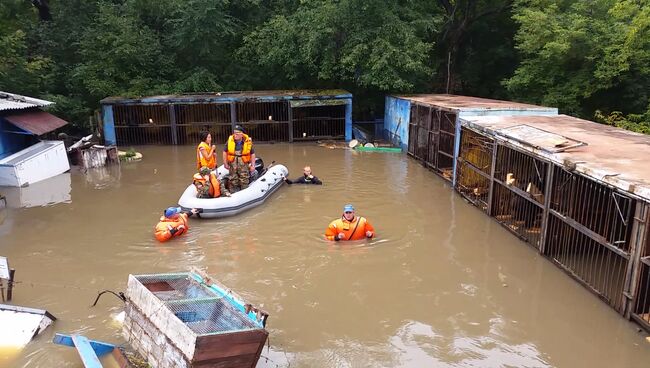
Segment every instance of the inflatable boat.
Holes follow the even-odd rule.
[[[190,184],[181,196],[178,203],[182,210],[187,211],[193,208],[202,209],[201,218],[215,218],[231,216],[235,215],[261,204],[284,183],[284,178],[288,176],[288,171],[286,167],[278,164],[272,165],[267,168],[263,168],[263,162],[260,166],[256,161],[256,168],[258,172],[258,176],[256,180],[252,181],[246,189],[233,193],[231,197],[223,196],[216,198],[197,198],[197,192],[194,185]],[[228,170],[221,165],[216,170],[218,177],[221,181],[228,174]]]

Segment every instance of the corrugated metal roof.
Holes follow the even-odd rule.
[[[67,122],[51,114],[39,110],[39,111],[20,112],[13,114],[4,116],[4,118],[12,124],[24,130],[32,133],[36,135],[41,135],[50,132],[67,124]]]
[[[330,90],[281,90],[259,91],[236,91],[205,93],[151,96],[137,98],[113,97],[108,97],[99,101],[103,104],[144,104],[167,103],[200,103],[254,100],[265,101],[312,99],[329,99],[352,98],[352,94],[347,91],[339,89],[334,89]]]
[[[6,92],[0,91],[0,111],[22,109],[28,108],[48,106],[53,104],[53,102],[48,101],[29,97],[10,93]]]
[[[650,155],[650,136],[565,115],[555,116],[493,116],[469,117],[461,118],[461,123],[475,130],[504,139],[526,151],[532,152],[559,165],[643,198],[650,201],[650,167],[647,162]],[[535,140],[536,136],[513,138],[507,131],[522,124],[562,136],[569,140],[587,143],[584,145],[572,147],[560,152],[553,152],[539,147]]]

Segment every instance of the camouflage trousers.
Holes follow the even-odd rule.
[[[236,156],[234,161],[230,164],[229,177],[229,191],[232,192],[244,189],[248,187],[250,179],[250,169],[248,165],[242,161],[241,157]]]

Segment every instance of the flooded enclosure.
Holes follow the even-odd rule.
[[[352,95],[343,90],[297,91],[264,91],[224,92],[198,95],[155,96],[138,99],[127,99],[113,96],[102,101],[104,134],[108,143],[121,145],[156,144],[192,144],[199,141],[199,132],[207,129],[212,132],[214,141],[225,141],[230,134],[233,126],[239,124],[255,137],[255,142],[291,142],[295,140],[350,139]]]
[[[257,367],[605,367],[648,367],[650,345],[634,323],[630,323],[553,263],[556,259],[612,300],[620,300],[620,268],[625,269],[625,245],[616,245],[617,251],[588,240],[563,220],[548,218],[550,226],[559,226],[558,237],[549,240],[544,256],[478,209],[437,175],[406,155],[333,149],[304,144],[256,145],[256,152],[267,162],[275,161],[289,167],[291,178],[301,175],[303,166],[309,164],[324,186],[283,185],[265,204],[240,215],[218,220],[190,219],[189,233],[162,245],[154,239],[153,228],[165,207],[175,204],[194,173],[193,146],[155,146],[135,147],[145,156],[142,161],[69,174],[66,195],[37,207],[0,206],[0,255],[6,256],[17,271],[13,303],[50,310],[59,319],[22,351],[0,351],[0,367],[81,367],[76,351],[50,343],[55,332],[80,333],[92,339],[123,345],[122,326],[112,318],[125,307],[120,299],[103,296],[96,307],[89,307],[101,290],[125,291],[129,275],[182,272],[194,266],[204,270],[268,313],[269,347],[264,347]],[[377,239],[343,244],[322,240],[327,223],[339,216],[345,203],[353,203],[358,214],[370,220],[377,231]],[[630,252],[644,252],[632,315],[647,322],[650,311],[648,249],[634,248],[635,238],[625,234],[613,211],[606,233],[598,225],[590,228],[612,242],[631,241]],[[483,168],[494,165],[479,153],[466,155],[467,167],[475,171],[465,181],[468,188],[480,187]],[[514,214],[511,221],[526,236],[545,218]],[[502,193],[537,208],[537,201],[518,186],[500,185]],[[514,160],[523,166],[503,166],[521,174],[536,170],[528,161]],[[609,262],[608,273],[598,274],[588,264]],[[620,197],[615,203],[642,219],[639,208],[627,208]],[[581,247],[566,247],[567,241],[581,236]],[[502,213],[493,197],[494,215]],[[552,193],[541,201],[550,206]],[[538,166],[538,170],[553,170],[552,166]],[[564,211],[561,202],[553,207]]]
[[[416,104],[412,104],[410,112],[409,137],[408,153],[414,158],[419,160],[427,167],[433,170],[442,176],[445,180],[451,180],[453,167],[456,113],[444,111],[439,109],[424,105]]]

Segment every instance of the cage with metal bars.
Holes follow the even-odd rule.
[[[293,90],[289,91],[245,91],[159,96],[136,98],[110,97],[102,100],[102,122],[106,144],[129,145],[154,144],[198,144],[200,132],[205,130],[211,133],[213,142],[225,142],[235,125],[242,125],[256,142],[288,142],[327,139],[352,139],[352,94],[343,90]]]

